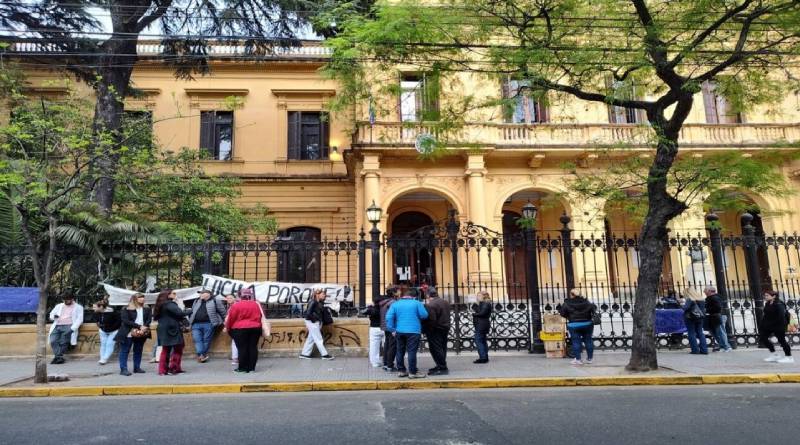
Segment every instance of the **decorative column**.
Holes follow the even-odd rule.
[[[377,207],[382,207],[381,190],[381,186],[380,155],[364,155],[363,165],[360,174],[363,179],[363,194],[362,207],[356,212],[363,226],[370,226],[369,222],[365,221],[366,209],[374,202]],[[365,275],[366,282],[372,283],[374,288],[374,282],[373,278],[380,275],[381,268],[379,263],[377,270],[375,270],[374,261],[365,261],[367,269]],[[382,224],[381,222],[373,229],[380,231]],[[374,242],[371,238],[369,243],[372,248]],[[386,275],[387,281],[391,280],[391,275]],[[374,293],[374,289],[370,293]]]
[[[482,154],[470,154],[467,158],[465,173],[468,183],[469,221],[476,225],[487,227],[485,188],[485,179],[487,172]],[[468,271],[470,283],[480,288],[491,287],[491,283],[498,281],[500,277],[500,253],[498,249],[481,249],[479,251],[477,267],[472,265]]]

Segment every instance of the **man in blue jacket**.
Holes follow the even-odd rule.
[[[421,335],[421,320],[428,319],[428,314],[423,304],[416,300],[410,293],[408,287],[401,286],[402,297],[391,305],[386,315],[386,321],[387,329],[394,334],[397,345],[396,359],[399,377],[423,378],[427,375],[418,372],[416,358],[417,351],[419,347]],[[407,372],[404,361],[406,351],[408,351],[408,357],[409,367]]]

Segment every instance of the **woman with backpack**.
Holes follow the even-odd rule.
[[[568,320],[567,326],[570,336],[574,358],[570,363],[574,365],[591,364],[593,360],[593,338],[594,316],[598,307],[579,294],[578,289],[570,289],[570,297],[563,303],[559,309],[560,315]],[[581,353],[582,345],[584,345],[586,350],[587,358],[585,362],[581,360]]]
[[[703,329],[704,317],[704,309],[697,303],[703,299],[698,290],[689,287],[684,293],[684,300],[682,306],[684,313],[684,321],[686,326],[689,343],[691,351],[690,354],[698,354],[707,355],[708,351],[706,339]]]
[[[770,350],[771,355],[763,360],[767,362],[790,363],[795,363],[791,353],[791,349],[785,337],[786,330],[790,320],[790,314],[787,309],[785,303],[778,298],[777,292],[769,290],[764,292],[764,298],[765,302],[763,312],[763,317],[759,329],[759,342]],[[774,346],[769,339],[774,335],[784,351],[784,357],[780,357],[779,353],[776,353]]]

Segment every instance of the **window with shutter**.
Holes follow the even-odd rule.
[[[502,83],[502,90],[503,98],[508,100],[509,104],[504,111],[504,121],[508,123],[543,123],[549,121],[549,114],[543,99],[533,97],[529,94],[527,81],[520,81],[508,79]]]
[[[638,109],[608,105],[608,111],[609,123],[616,124],[635,124],[645,122],[646,118],[643,111]],[[635,100],[638,96],[635,85],[630,90],[618,96],[624,99]],[[625,86],[621,81],[613,81],[609,78],[606,80],[608,88],[615,90],[622,88]]]
[[[703,96],[703,101],[705,110],[706,122],[710,124],[729,124],[742,123],[743,119],[742,114],[731,111],[731,107],[729,101],[722,95],[717,93],[716,88],[716,84],[712,82],[707,81],[702,84],[701,89]]]
[[[323,112],[307,112],[293,111],[288,113],[288,137],[287,158],[293,160],[321,160],[328,159],[329,151],[329,129],[328,114]]]
[[[281,249],[278,261],[278,281],[296,283],[319,283],[321,279],[321,258],[319,244],[321,237],[321,230],[313,227],[296,227],[284,231],[280,231],[278,235],[281,242],[279,245]]]
[[[233,142],[233,112],[227,111],[201,111],[200,142],[200,148],[204,151],[207,158],[217,160],[229,160],[232,158]]]

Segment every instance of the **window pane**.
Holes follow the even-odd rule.
[[[232,124],[220,124],[218,127],[218,135],[217,160],[231,160],[232,144]]]
[[[419,80],[403,80],[401,83],[401,120],[403,121],[412,122],[417,121],[419,109],[418,104],[420,101],[420,91],[422,82]]]

